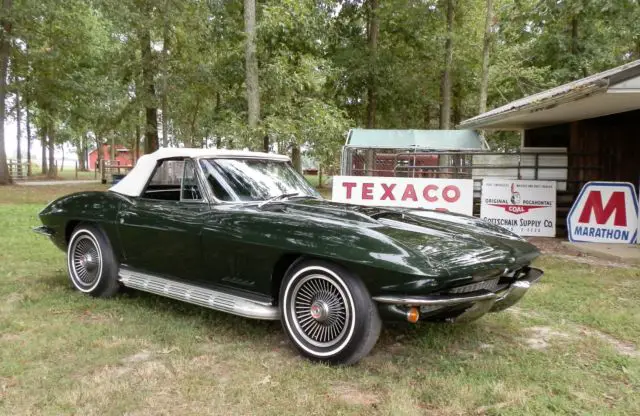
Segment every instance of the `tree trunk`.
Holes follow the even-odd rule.
[[[12,179],[8,167],[5,146],[4,130],[5,112],[5,103],[7,86],[6,83],[8,68],[8,62],[10,51],[10,44],[8,38],[11,32],[11,23],[3,19],[0,23],[2,27],[2,32],[0,35],[0,78],[0,185],[12,184]],[[2,5],[2,15],[7,17],[12,5],[12,0],[3,0]]]
[[[46,125],[40,129],[41,139],[41,175],[48,175],[47,148],[47,130]]]
[[[138,122],[136,122],[135,131],[135,136],[136,134],[135,141],[134,161],[134,166],[135,164],[139,158],[140,156],[140,127]]]
[[[489,73],[489,64],[491,40],[492,39],[491,32],[493,10],[492,9],[492,0],[486,0],[486,17],[485,21],[483,45],[482,66],[480,89],[479,110],[479,114],[486,112],[487,106],[488,85]]]
[[[141,42],[142,69],[143,75],[143,88],[146,93],[145,106],[146,110],[145,147],[145,154],[149,154],[158,149],[159,145],[158,137],[157,114],[157,108],[155,92],[153,60],[151,45],[150,30],[144,30],[140,38]]]
[[[102,162],[103,154],[102,141],[96,133],[96,146],[97,150],[96,165],[93,169],[100,170],[101,162]]]
[[[162,137],[162,147],[168,147],[168,133],[167,110],[167,96],[163,93],[161,104],[161,110],[162,132],[163,130]],[[163,80],[163,84],[166,84],[166,81]]]
[[[191,134],[190,135],[190,147],[197,147],[195,146],[196,138],[196,123],[201,101],[200,97],[198,97],[195,104],[195,108],[193,112],[193,116],[190,125]]]
[[[244,5],[245,43],[245,64],[248,118],[248,124],[252,138],[257,139],[257,137],[252,137],[257,134],[257,129],[260,117],[260,102],[259,83],[258,64],[256,48],[256,0],[244,0]],[[268,149],[268,135],[263,140],[263,148]],[[264,142],[266,139],[266,146]]]
[[[451,74],[453,55],[453,27],[455,0],[447,0],[447,9],[446,13],[447,27],[447,32],[445,44],[445,56],[444,69],[441,82],[441,107],[439,129],[450,129],[451,109],[451,91],[452,87],[451,82]]]
[[[263,137],[263,150],[266,154],[267,153],[269,152],[270,142],[268,134]]]
[[[27,98],[25,101],[25,121],[26,125],[27,143],[27,176],[32,176],[31,157],[31,148],[32,144],[31,133],[30,120],[29,101]]]
[[[452,108],[453,106],[452,117],[453,125],[456,126],[461,122],[462,118],[462,88],[459,82],[457,76],[454,80],[453,93],[452,91],[453,97]]]
[[[294,169],[300,173],[302,173],[300,148],[298,144],[294,144],[292,145],[291,154],[291,158]]]
[[[80,137],[80,141],[76,149],[76,154],[78,162],[77,167],[78,170],[83,171],[83,143],[85,139],[85,137],[81,135]]]
[[[64,144],[62,144],[61,146],[62,160],[59,169],[60,172],[62,172],[64,168],[65,157],[64,150]]]
[[[576,57],[578,50],[578,23],[577,18],[576,16],[572,16],[571,21],[571,37],[570,50],[572,55]]]
[[[170,38],[169,37],[169,28],[168,9],[169,1],[165,0],[165,8],[163,18],[163,38],[162,61],[162,97],[161,102],[162,124],[162,147],[168,147],[168,130],[167,97],[167,90],[168,84],[167,80],[168,76],[168,54]]]
[[[431,120],[431,106],[428,102],[425,107],[424,114],[424,121],[423,121],[425,130],[430,128]]]
[[[16,142],[17,146],[16,149],[17,169],[18,177],[22,177],[22,160],[21,137],[22,133],[21,128],[22,122],[20,102],[20,97],[19,92],[16,91],[16,102],[15,106],[16,110]],[[15,76],[14,77],[14,82],[18,83]]]
[[[378,4],[378,0],[369,0],[368,3],[369,7],[368,26],[368,40],[369,56],[370,60],[369,65],[369,76],[367,88],[367,117],[366,124],[367,128],[375,128],[376,122],[377,88],[377,76],[376,72],[377,62],[377,52],[379,29]]]
[[[51,122],[47,130],[48,136],[48,141],[49,163],[49,168],[47,174],[48,178],[55,178],[57,175],[55,163],[55,131],[54,133],[55,127],[51,125]]]
[[[579,16],[574,15],[571,19],[571,53],[573,60],[572,64],[576,71],[579,71],[583,77],[588,76],[588,72],[585,66],[580,64],[580,56],[579,33],[578,29],[579,27]]]
[[[86,134],[84,139],[83,146],[83,153],[82,151],[84,171],[88,171],[91,169],[88,165],[88,156],[89,150],[88,152],[89,144],[89,138]]]

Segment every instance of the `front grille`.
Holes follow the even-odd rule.
[[[481,290],[486,290],[494,293],[497,289],[498,284],[500,279],[498,278],[483,281],[462,286],[451,289],[447,292],[456,294],[473,292]]]

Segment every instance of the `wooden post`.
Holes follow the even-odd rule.
[[[370,148],[366,150],[366,159],[365,166],[366,170],[365,171],[367,176],[375,176],[374,159],[374,153],[373,149]]]

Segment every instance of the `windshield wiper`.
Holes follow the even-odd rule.
[[[299,195],[299,194],[300,193],[297,192],[293,193],[286,193],[274,196],[265,200],[258,204],[258,208],[261,208],[266,205],[273,202],[285,199],[291,197]]]

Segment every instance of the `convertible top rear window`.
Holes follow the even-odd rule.
[[[284,194],[296,194],[302,196],[315,196],[319,195],[306,181],[300,174],[296,172],[288,162],[264,159],[220,159],[201,159],[200,164],[216,198],[225,201],[263,201]]]

